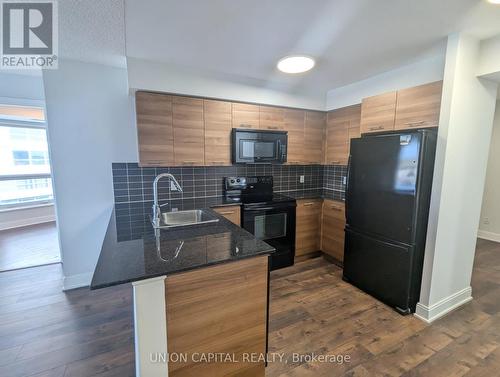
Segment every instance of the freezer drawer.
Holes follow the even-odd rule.
[[[409,296],[412,289],[412,278],[418,278],[411,273],[413,260],[413,247],[381,240],[359,233],[347,228],[346,232],[343,276],[345,280],[385,303],[395,308],[402,313],[414,312],[417,298]]]

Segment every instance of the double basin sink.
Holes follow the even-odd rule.
[[[181,227],[186,227],[198,225],[218,222],[219,220],[213,213],[207,210],[203,209],[199,209],[195,210],[191,210],[172,212],[167,212],[161,213],[161,218],[160,223],[157,227],[153,222],[153,226],[157,229],[165,229]]]

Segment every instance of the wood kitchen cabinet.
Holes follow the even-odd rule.
[[[203,100],[204,119],[205,147],[204,151],[205,155],[204,160],[206,165],[231,165],[231,141],[232,119],[232,102],[209,100]]]
[[[397,98],[397,93],[395,90],[394,92],[386,93],[362,99],[361,114],[361,121],[360,123],[361,133],[370,133],[375,132],[390,131],[394,130],[395,119]]]
[[[239,103],[232,103],[232,128],[247,128],[256,129],[260,128],[260,113],[258,105]]]
[[[302,199],[297,200],[296,215],[296,245],[295,256],[296,260],[300,260],[319,251],[321,247],[320,243],[321,239],[320,235],[321,223],[322,199]]]
[[[326,124],[326,113],[318,111],[306,111],[304,139],[304,163],[309,164],[322,164],[324,161],[324,144]]]
[[[284,109],[284,128],[288,133],[288,141],[287,164],[300,164],[304,162],[305,155],[304,153],[305,115],[305,111],[292,109]]]
[[[203,112],[203,99],[174,96],[172,102],[173,125],[174,133],[174,153],[175,165],[179,166],[188,165],[204,166],[204,148],[205,142]]]
[[[241,217],[240,206],[236,205],[237,206],[229,206],[217,207],[213,208],[213,210],[238,226],[241,226]]]
[[[259,108],[259,128],[267,130],[284,130],[284,109],[278,107],[264,106],[260,105]]]
[[[330,165],[347,165],[350,146],[350,139],[360,136],[360,127],[361,105],[353,105],[328,112],[327,117],[325,164]]]
[[[323,200],[321,230],[321,251],[342,264],[343,261],[344,253],[344,241],[345,237],[344,233],[345,223],[345,203],[331,200]]]
[[[139,162],[140,166],[166,166],[174,164],[174,139],[172,119],[172,97],[168,95],[137,91],[135,96],[136,102],[137,130],[138,134]]]
[[[397,98],[397,102],[395,118],[395,130],[431,127],[437,127],[439,123],[439,119],[442,93],[442,81],[418,86],[398,91]]]
[[[265,377],[265,361],[260,359],[254,363],[247,360],[243,355],[266,355],[268,316],[268,281],[269,271],[267,255],[197,269],[167,276],[165,280],[167,335],[167,350],[170,355],[187,355],[186,359],[170,360],[167,365],[168,369],[164,374],[172,377],[191,376],[246,376]],[[215,352],[225,355],[232,355],[239,362],[227,362],[207,361],[199,357]]]

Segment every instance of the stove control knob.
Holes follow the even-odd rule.
[[[239,183],[242,181],[238,178],[236,181]]]

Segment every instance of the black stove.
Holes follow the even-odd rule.
[[[269,204],[281,202],[295,202],[295,199],[278,193],[274,193],[270,195],[246,195],[230,196],[226,195],[225,197],[226,201],[231,202],[235,202],[235,204],[242,204],[246,205],[257,204]]]
[[[273,176],[254,176],[252,177],[225,177],[225,193],[226,201],[242,204],[241,224],[243,228],[251,233],[256,237],[275,247],[276,251],[271,257],[271,269],[273,270],[293,265],[295,252],[295,218],[296,200],[278,193],[273,193]]]

